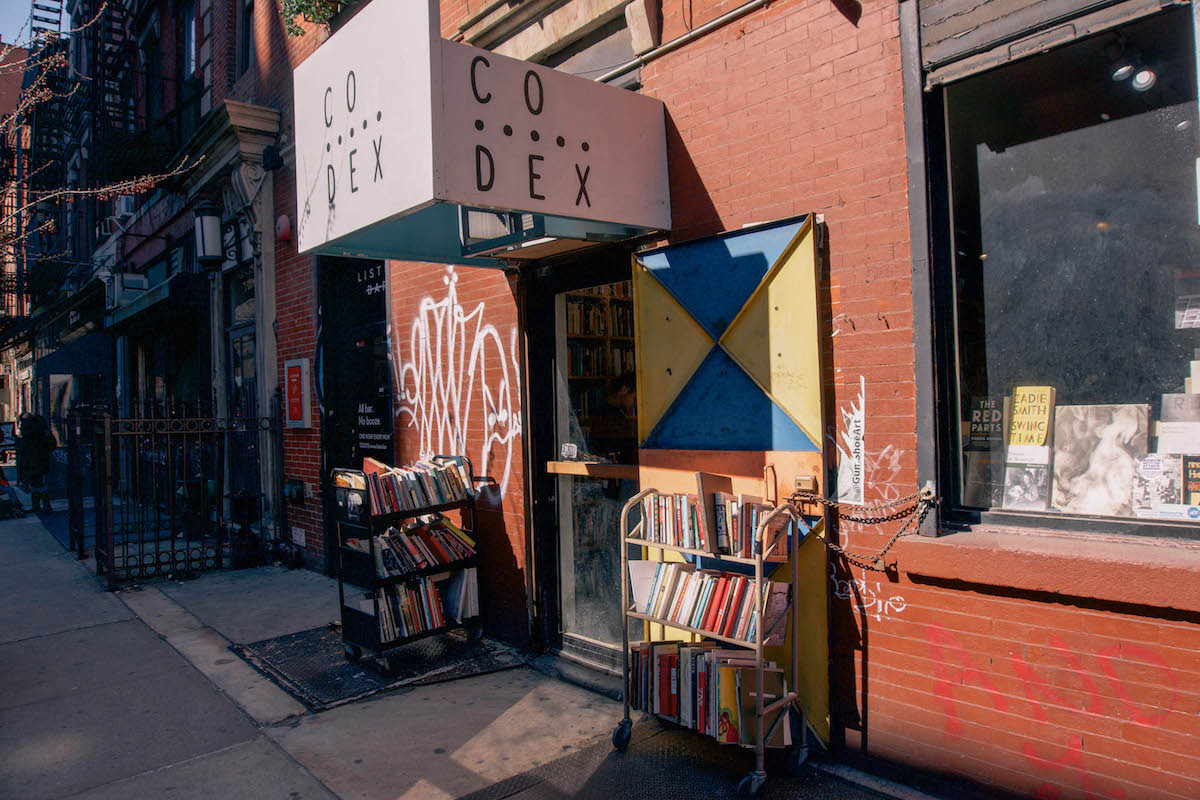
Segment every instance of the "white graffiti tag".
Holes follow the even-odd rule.
[[[427,296],[421,299],[417,315],[412,320],[408,359],[401,352],[401,343],[396,336],[397,418],[408,427],[418,429],[420,455],[425,458],[435,454],[466,455],[468,435],[481,436],[476,472],[496,476],[501,494],[506,491],[521,429],[519,410],[519,378],[516,326],[510,330],[507,351],[501,334],[493,324],[484,324],[485,303],[479,302],[469,313],[459,303],[457,293],[458,277],[453,267],[447,267],[443,280],[447,295],[439,301]]]
[[[851,576],[845,579],[837,578],[837,567],[831,562],[829,566],[829,577],[835,597],[842,600],[850,600],[855,611],[867,614],[879,622],[884,617],[891,617],[905,610],[907,606],[905,599],[901,596],[895,595],[885,598],[880,597],[882,587],[880,581],[869,582],[864,578],[855,578]]]

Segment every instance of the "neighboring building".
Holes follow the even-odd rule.
[[[24,155],[28,147],[28,127],[14,120],[0,132],[0,194],[4,198],[0,210],[0,336],[5,341],[21,327],[26,310],[18,240],[24,228],[23,201],[23,173],[26,167]],[[0,41],[0,120],[7,120],[17,112],[25,61],[29,52],[22,47]],[[17,352],[15,348],[3,347],[0,351],[0,421],[14,421],[28,405],[28,384],[17,381]]]

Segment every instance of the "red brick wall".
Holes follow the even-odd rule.
[[[845,431],[841,414],[859,401],[860,379],[865,387],[867,503],[897,499],[917,489],[911,270],[897,11],[894,3],[866,0],[857,25],[824,0],[774,3],[643,68],[644,91],[667,104],[674,241],[811,211],[825,216],[830,266],[823,289],[828,337],[825,347],[831,433]],[[896,580],[838,563],[831,568],[833,622],[831,674],[834,732],[851,750],[1020,792],[1049,797],[1200,797],[1200,696],[1194,688],[1200,667],[1200,628],[1193,618],[1165,618],[1155,609],[1093,604],[1082,600],[914,581],[902,572]],[[664,7],[664,42],[728,10],[737,3]],[[869,554],[880,547],[896,528],[842,523],[837,535],[842,544]]]
[[[395,432],[398,462],[404,463],[432,454],[464,454],[472,460],[476,474],[492,479],[479,496],[478,542],[485,568],[480,570],[482,604],[490,630],[517,641],[528,638],[525,583],[526,541],[522,444],[520,433],[521,393],[516,302],[506,276],[498,270],[392,261],[389,267],[391,342],[396,381]]]

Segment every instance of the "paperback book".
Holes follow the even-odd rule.
[[[1055,408],[1052,507],[1060,512],[1104,516],[1127,516],[1132,513],[1131,490],[1139,462],[1149,451],[1149,406],[1142,404],[1113,404],[1109,405],[1066,405]]]

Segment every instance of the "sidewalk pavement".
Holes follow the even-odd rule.
[[[573,797],[733,797],[737,781],[752,762],[749,751],[719,746],[685,731],[650,721],[635,726],[634,741],[624,754],[614,752],[608,738],[623,712],[620,703],[527,667],[390,692],[315,715],[229,650],[230,643],[246,644],[324,625],[338,617],[336,582],[313,572],[272,567],[206,574],[189,582],[166,581],[110,593],[32,517],[0,522],[0,734],[0,798],[282,798],[442,799],[460,797],[546,800]],[[881,796],[815,771],[801,780],[782,778],[768,780],[766,796],[874,800]]]

